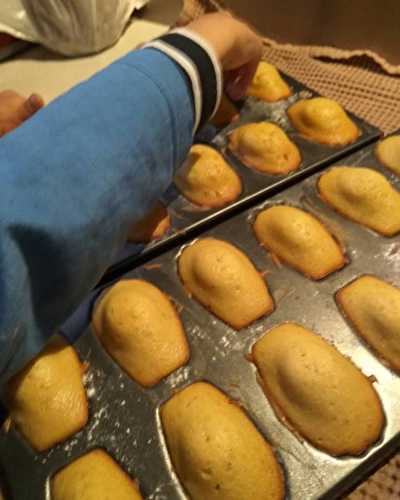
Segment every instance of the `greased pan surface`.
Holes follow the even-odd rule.
[[[286,75],[282,75],[293,90],[293,95],[287,99],[273,103],[266,103],[251,97],[246,100],[240,112],[239,120],[222,130],[215,136],[216,129],[210,126],[199,135],[199,141],[210,144],[223,153],[228,163],[235,169],[242,181],[242,193],[236,201],[220,209],[207,210],[194,205],[181,195],[174,186],[169,189],[163,200],[168,206],[171,219],[171,228],[163,239],[144,245],[138,245],[128,244],[116,262],[105,276],[106,280],[117,272],[130,266],[141,256],[154,256],[183,235],[188,234],[199,228],[206,228],[212,221],[221,220],[241,206],[246,206],[265,199],[281,189],[343,157],[377,139],[380,134],[379,130],[350,113],[351,117],[359,128],[361,133],[358,139],[354,143],[344,147],[329,147],[303,139],[297,131],[291,126],[286,113],[287,108],[297,100],[319,95],[304,85]],[[302,161],[299,169],[285,176],[274,176],[257,172],[243,165],[235,156],[225,151],[227,135],[235,128],[246,123],[264,121],[273,121],[283,128],[298,147],[301,153]]]
[[[384,366],[357,337],[339,312],[334,299],[335,292],[358,276],[369,272],[400,286],[400,237],[384,238],[340,216],[323,203],[316,192],[316,183],[319,173],[286,190],[268,201],[221,224],[204,234],[229,241],[244,251],[265,275],[276,304],[275,312],[240,331],[235,331],[209,313],[199,304],[187,296],[179,280],[176,270],[176,259],[182,248],[177,248],[126,274],[123,278],[143,278],[155,284],[172,297],[179,309],[190,342],[191,354],[190,362],[150,390],[142,389],[125,375],[102,348],[88,327],[76,345],[82,360],[89,362],[87,382],[90,405],[90,419],[86,428],[68,441],[43,454],[35,455],[14,430],[0,434],[0,469],[4,470],[9,487],[17,500],[43,500],[46,496],[46,486],[52,474],[88,449],[104,446],[131,475],[138,478],[143,496],[148,499],[169,500],[185,498],[168,460],[158,416],[159,405],[177,390],[196,380],[207,380],[223,390],[243,406],[263,434],[275,448],[285,470],[288,497],[294,500],[329,499],[338,498],[368,475],[370,471],[384,461],[400,443],[400,378]],[[374,375],[377,380],[375,385],[383,404],[386,417],[386,427],[381,441],[359,458],[333,458],[300,441],[277,419],[257,381],[254,366],[245,359],[253,344],[266,330],[284,321],[298,322],[333,342],[342,353],[351,357],[366,375]],[[343,269],[318,282],[311,281],[288,267],[276,265],[255,239],[251,224],[260,208],[278,203],[285,203],[304,208],[321,218],[345,246],[350,263]],[[370,147],[345,159],[341,164],[370,166],[382,172],[400,189],[400,180],[379,165]]]

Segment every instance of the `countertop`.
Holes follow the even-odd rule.
[[[68,58],[53,53],[43,47],[35,46],[22,53],[14,58],[1,63],[0,78],[0,90],[12,89],[24,95],[34,92],[40,93],[47,103],[76,84],[88,78],[118,58],[140,45],[164,33],[177,19],[182,7],[182,0],[152,0],[143,12],[133,17],[124,34],[114,46],[96,55],[74,58]]]

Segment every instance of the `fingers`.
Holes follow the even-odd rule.
[[[24,101],[22,106],[19,112],[19,118],[21,122],[22,122],[29,118],[44,106],[44,100],[40,95],[36,94],[31,94],[29,98]]]
[[[226,73],[225,78],[225,91],[230,98],[235,101],[243,98],[246,94],[248,88],[254,77],[257,67],[259,63],[259,59],[257,58],[242,66],[237,70]]]
[[[44,106],[44,102],[41,96],[37,94],[32,94],[28,99],[11,90],[7,90],[0,93],[0,137],[16,128],[33,115]]]
[[[258,64],[262,55],[262,45],[261,38],[245,23],[237,19],[227,12],[219,12],[202,16],[188,26],[188,28],[196,32],[208,41],[213,48],[220,62],[226,77],[225,83],[226,85],[225,89],[228,94],[233,100],[237,100],[243,97],[255,73]]]

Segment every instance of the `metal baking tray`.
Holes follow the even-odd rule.
[[[244,251],[265,275],[276,305],[275,312],[240,331],[234,330],[216,318],[185,293],[176,272],[176,259],[182,247],[177,248],[127,273],[124,278],[142,278],[155,284],[172,297],[179,310],[191,347],[191,360],[152,389],[143,389],[130,379],[112,360],[100,345],[88,326],[76,344],[81,359],[88,362],[87,386],[90,408],[90,421],[83,430],[67,441],[44,453],[35,454],[15,430],[0,433],[0,469],[4,472],[13,500],[48,500],[48,480],[57,470],[90,449],[103,446],[134,477],[138,478],[143,496],[150,500],[177,500],[185,497],[169,462],[158,416],[158,406],[177,390],[196,380],[208,380],[223,390],[242,405],[264,435],[275,448],[285,470],[288,498],[293,500],[336,499],[354,487],[393,454],[400,444],[400,378],[383,365],[356,336],[338,310],[334,300],[335,292],[358,276],[371,273],[400,286],[400,237],[384,238],[344,218],[332,210],[319,199],[315,187],[318,173],[300,183],[289,188],[261,205],[246,211],[215,227],[204,234],[229,241]],[[375,386],[382,400],[387,420],[382,441],[358,458],[334,458],[297,439],[276,417],[256,379],[255,367],[245,358],[254,342],[273,326],[285,321],[298,322],[333,342],[342,353],[349,356],[368,375],[374,375],[377,380]],[[343,269],[318,282],[310,280],[286,266],[278,266],[256,241],[251,225],[255,215],[263,206],[285,203],[304,208],[318,216],[345,246],[349,262]],[[400,180],[378,164],[373,155],[374,150],[370,147],[345,159],[342,164],[370,166],[380,171],[400,189]]]
[[[274,103],[266,103],[252,97],[247,98],[240,110],[239,120],[220,131],[209,124],[194,141],[213,145],[224,154],[226,160],[238,174],[242,182],[242,193],[236,201],[229,205],[220,209],[205,209],[193,204],[180,194],[173,184],[161,199],[168,207],[171,219],[171,228],[163,239],[144,245],[128,244],[115,263],[106,274],[103,282],[107,281],[145,257],[150,258],[171,247],[198,229],[208,227],[211,222],[221,221],[229,214],[263,200],[285,187],[325,167],[329,164],[370,143],[379,137],[380,131],[349,112],[362,133],[356,142],[345,147],[329,147],[305,140],[291,125],[286,114],[287,108],[297,100],[320,95],[289,76],[282,74],[293,91],[293,95],[287,99]],[[302,162],[298,170],[287,175],[274,176],[255,171],[245,166],[229,152],[225,153],[226,138],[228,133],[244,123],[266,121],[277,123],[288,133],[290,139],[298,146],[302,156]]]

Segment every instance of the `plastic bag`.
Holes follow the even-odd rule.
[[[39,43],[46,46],[52,50],[67,55],[81,55],[97,52],[115,43],[120,37],[134,10],[144,6],[149,0],[1,0],[0,13],[0,30],[21,39]]]

